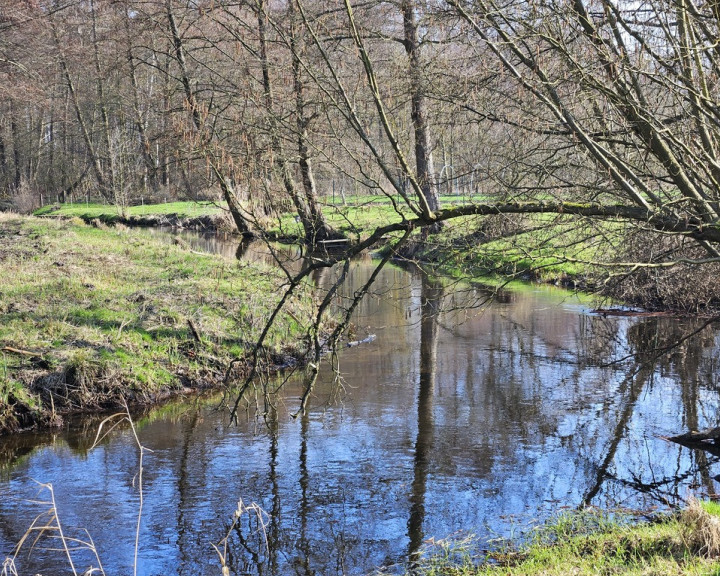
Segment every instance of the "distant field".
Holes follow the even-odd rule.
[[[391,197],[383,194],[367,195],[354,195],[346,194],[344,200],[341,195],[336,194],[333,196],[326,196],[320,199],[321,203],[328,206],[334,205],[347,206],[374,204],[392,204],[391,198],[399,203],[403,201],[399,195],[393,194]],[[456,204],[461,203],[488,201],[488,197],[484,195],[440,195],[439,200],[442,205]]]
[[[227,208],[224,202],[207,202],[183,201],[169,203],[149,204],[127,207],[128,216],[139,216],[176,214],[180,217],[194,217],[204,215],[215,215]],[[328,209],[328,218],[332,218],[337,214],[332,210],[340,210],[340,220],[347,215],[347,211],[361,207],[366,210],[369,206],[386,207],[390,210],[387,214],[395,214],[390,197],[381,194],[373,195],[346,195],[344,200],[340,195],[323,197],[319,202]],[[95,203],[81,203],[47,205],[33,213],[38,216],[54,215],[64,217],[70,217],[74,216],[90,218],[106,215],[119,215],[119,209],[114,205]],[[440,202],[444,205],[485,201],[488,197],[476,195],[471,197],[458,195],[440,196]],[[398,197],[392,197],[400,204],[402,199]],[[360,220],[368,220],[364,217]]]
[[[176,214],[180,217],[195,217],[203,215],[213,215],[222,212],[222,207],[216,203],[208,202],[176,202],[156,204],[150,204],[128,207],[126,212],[130,216],[139,216]],[[64,217],[74,217],[93,218],[105,215],[119,215],[119,209],[113,205],[90,203],[76,203],[72,204],[48,205],[33,213],[37,216],[46,216],[50,215]]]

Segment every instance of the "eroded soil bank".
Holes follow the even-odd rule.
[[[89,226],[79,219],[57,220],[0,214],[0,434],[33,427],[59,425],[65,413],[81,411],[98,411],[116,408],[125,400],[134,403],[151,403],[168,396],[223,385],[229,360],[246,357],[273,305],[281,278],[273,267],[244,261],[230,263],[221,257],[193,252],[181,244],[171,245],[128,227]],[[304,328],[312,303],[311,293],[305,292],[282,315],[266,342],[268,364],[285,365],[304,355]],[[233,377],[240,377],[245,366],[241,360]]]

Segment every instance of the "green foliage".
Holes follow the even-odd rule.
[[[141,230],[122,228],[95,228],[67,220],[41,220],[4,215],[0,227],[0,250],[4,272],[0,277],[0,345],[37,354],[35,361],[23,354],[0,353],[0,408],[9,406],[9,393],[29,407],[35,386],[51,391],[62,382],[72,380],[83,393],[66,405],[102,406],[130,392],[134,398],[142,398],[196,382],[204,386],[222,381],[227,361],[247,354],[274,305],[282,279],[273,269],[257,264],[230,262],[220,257],[195,253],[178,246],[166,244]],[[296,352],[311,316],[311,299],[302,293],[290,305],[292,317],[285,314],[269,336],[267,346],[271,356]],[[197,343],[189,331],[188,319],[197,327],[202,341]]]
[[[716,503],[704,502],[698,505],[691,504],[687,510],[677,514],[662,516],[649,522],[621,514],[613,514],[596,510],[584,510],[564,513],[535,530],[524,542],[511,542],[488,553],[480,553],[476,542],[469,540],[438,542],[425,550],[415,574],[427,576],[449,575],[458,576],[564,576],[570,574],[578,576],[604,574],[635,576],[668,575],[714,575],[720,573],[720,563],[717,559],[717,552],[709,547],[707,539],[714,540],[716,536],[707,532],[708,516],[713,518],[719,507]]]

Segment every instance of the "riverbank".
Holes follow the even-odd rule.
[[[600,258],[599,247],[594,239],[600,233],[595,229],[579,229],[574,219],[543,215],[520,217],[500,216],[467,217],[448,222],[441,233],[430,235],[423,245],[412,249],[412,257],[436,267],[440,273],[458,278],[492,277],[522,279],[588,289],[593,287],[589,262]],[[232,231],[232,223],[220,203],[175,202],[129,207],[125,216],[120,216],[115,206],[96,204],[68,204],[48,206],[35,212],[37,216],[61,218],[78,217],[89,223],[98,220],[109,224],[120,223],[133,226],[164,226],[211,231]],[[345,203],[330,202],[322,207],[331,227],[349,238],[359,240],[366,237],[377,227],[398,220],[401,216],[386,196],[349,197]],[[303,227],[289,213],[269,223],[265,231],[268,238],[302,242]],[[619,226],[605,226],[602,230],[602,238],[606,240]],[[443,197],[446,206],[458,201],[458,197]]]
[[[123,214],[115,206],[94,203],[58,204],[48,205],[36,211],[34,215],[42,217],[71,218],[78,218],[89,224],[98,221],[108,225],[120,224],[136,227],[169,227],[191,229],[201,231],[215,232],[219,231],[230,232],[234,230],[232,221],[223,207],[213,202],[172,202],[168,203],[127,207]]]
[[[222,385],[229,360],[247,356],[274,303],[273,296],[282,280],[275,268],[245,261],[231,262],[216,256],[196,253],[181,244],[170,245],[140,230],[123,227],[89,226],[79,219],[42,219],[0,213],[0,316],[0,434],[34,427],[59,426],[65,413],[110,410],[126,399],[131,403],[150,403],[174,395]],[[267,356],[275,365],[286,365],[303,355],[304,326],[309,319],[312,298],[293,300],[266,340]],[[235,378],[241,376],[243,362],[239,362]]]
[[[687,508],[676,513],[659,515],[647,520],[620,513],[611,514],[593,509],[564,513],[533,531],[525,543],[517,544],[511,542],[491,552],[478,552],[471,542],[441,542],[429,548],[412,574],[429,576],[594,576],[601,574],[632,576],[662,575],[667,576],[714,575],[720,573],[720,505],[713,502],[691,501]]]

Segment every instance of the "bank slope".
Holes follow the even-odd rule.
[[[276,270],[258,263],[228,261],[220,257],[192,252],[182,245],[174,245],[152,237],[141,230],[88,226],[78,219],[64,221],[0,214],[0,433],[36,425],[58,423],[63,412],[111,409],[125,398],[133,402],[149,402],[185,390],[216,386],[223,381],[229,359],[245,357],[273,306],[284,278]],[[303,355],[303,339],[313,299],[307,291],[281,315],[266,343],[268,363],[283,364]]]

